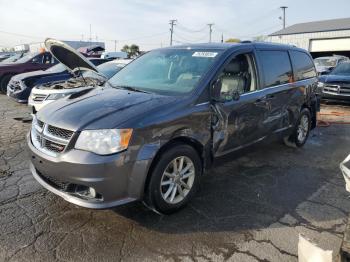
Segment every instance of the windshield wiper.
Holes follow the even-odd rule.
[[[135,87],[123,85],[117,85],[119,86],[115,86],[113,87],[123,89],[136,92],[140,92],[149,94],[151,93],[140,89],[135,88]]]

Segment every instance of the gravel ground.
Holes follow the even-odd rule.
[[[33,178],[28,169],[28,160],[25,137],[31,124],[16,119],[30,115],[27,107],[9,100],[6,96],[0,94],[0,261],[185,261],[297,261],[297,251],[298,235],[302,234],[318,243],[320,247],[333,250],[335,254],[339,251],[350,205],[339,168],[339,164],[350,152],[350,125],[333,125],[315,129],[305,147],[301,149],[288,148],[278,142],[265,142],[237,155],[221,159],[213,169],[203,177],[201,190],[198,195],[187,208],[171,216],[160,216],[150,211],[141,204],[137,203],[106,210],[91,210],[77,207],[68,203],[42,188]]]

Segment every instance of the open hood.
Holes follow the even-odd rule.
[[[97,68],[86,58],[76,50],[71,47],[68,45],[60,41],[53,39],[49,38],[45,40],[45,46],[48,51],[60,62],[67,67],[68,70],[73,72],[79,70],[91,70],[97,72],[98,72]]]

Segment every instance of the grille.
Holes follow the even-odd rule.
[[[60,138],[67,139],[67,140],[71,138],[73,134],[73,131],[68,130],[64,129],[49,125],[48,128],[48,132],[52,135],[56,136]]]
[[[33,101],[40,102],[46,99],[47,95],[41,94],[33,94]]]
[[[326,85],[323,89],[323,91],[336,95],[350,95],[350,85],[348,84],[346,85]]]
[[[65,149],[65,146],[61,144],[56,143],[49,140],[45,140],[45,145],[44,147],[48,150],[53,152],[60,153]]]
[[[61,181],[55,178],[48,176],[44,175],[41,173],[37,171],[40,177],[47,183],[51,186],[59,190],[64,191],[69,191],[71,187],[75,186],[74,185],[70,183]]]
[[[33,119],[33,125],[31,131],[31,139],[34,147],[43,152],[51,156],[55,157],[59,154],[63,152],[66,148],[70,140],[74,133],[73,131],[68,130],[48,125],[37,119]]]

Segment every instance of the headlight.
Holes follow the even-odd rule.
[[[85,130],[81,132],[75,145],[75,148],[87,151],[93,152],[100,155],[106,155],[116,153],[124,150],[128,148],[129,143],[132,133],[133,129],[103,129],[101,130]]]
[[[324,83],[322,82],[318,82],[317,85],[317,87],[321,88],[324,87]]]
[[[47,98],[46,100],[56,100],[62,98],[71,94],[73,93],[53,93],[55,94],[50,94]]]

